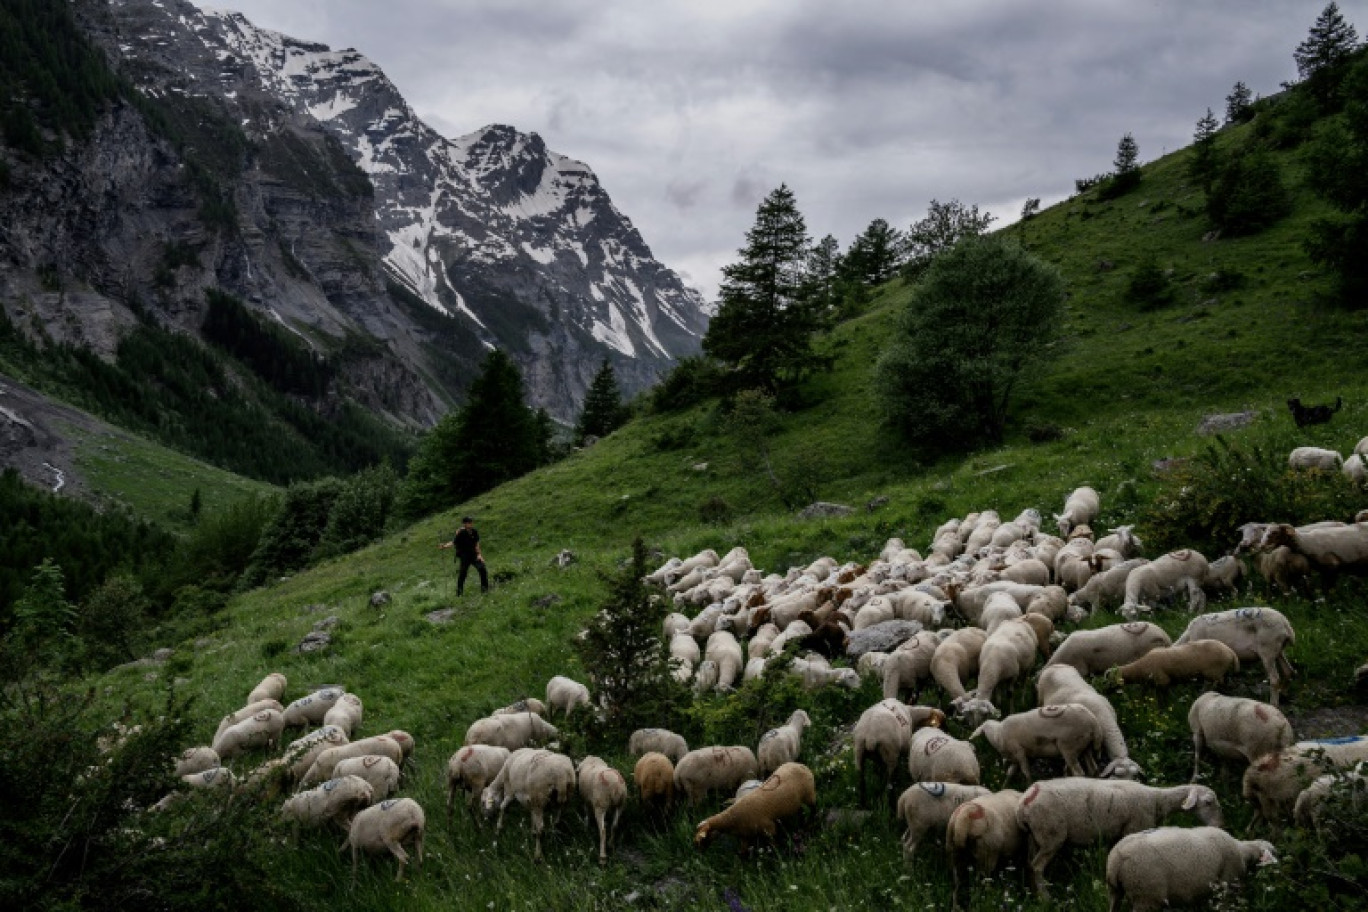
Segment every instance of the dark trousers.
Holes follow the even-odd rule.
[[[462,594],[469,569],[473,565],[477,570],[480,578],[481,592],[488,592],[489,588],[486,565],[482,558],[468,558],[461,557],[459,561],[460,565],[458,577],[458,596]]]

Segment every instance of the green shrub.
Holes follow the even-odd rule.
[[[730,521],[733,515],[732,508],[725,499],[718,495],[712,495],[703,501],[698,509],[700,519],[703,523],[711,525],[721,525]]]
[[[652,410],[658,413],[665,413],[681,411],[717,395],[724,389],[726,375],[720,364],[710,358],[700,355],[680,359],[676,365],[649,394],[649,400]]]
[[[1288,214],[1292,207],[1291,198],[1283,183],[1279,166],[1271,156],[1259,151],[1249,151],[1231,157],[1220,171],[1207,198],[1207,213],[1213,224],[1229,237],[1254,234],[1270,226]]]
[[[1176,299],[1175,291],[1168,274],[1153,257],[1146,257],[1135,267],[1128,280],[1125,295],[1128,301],[1143,310],[1153,310],[1172,305]]]
[[[326,478],[321,481],[291,485],[270,523],[263,530],[257,547],[241,579],[245,586],[256,586],[273,577],[294,572],[307,566],[326,529],[331,511],[343,490],[343,483],[335,478]]]
[[[87,663],[102,668],[137,658],[136,648],[143,638],[142,634],[152,607],[138,581],[130,575],[110,576],[79,608],[77,627]]]
[[[330,511],[315,554],[316,558],[329,557],[354,551],[380,538],[384,532],[396,499],[399,481],[395,472],[386,462],[346,479]]]

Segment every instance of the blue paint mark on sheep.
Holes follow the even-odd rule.
[[[944,783],[936,782],[930,783],[919,783],[920,788],[930,796],[938,798],[943,797],[946,791],[946,787]]]
[[[1320,739],[1314,740],[1310,743],[1325,745],[1345,745],[1358,743],[1365,740],[1365,736],[1349,736],[1327,739]]]
[[[398,799],[389,799],[380,803],[380,807],[382,811],[388,811],[395,805],[398,803]]]
[[[1235,610],[1235,616],[1240,619],[1245,620],[1255,619],[1261,614],[1263,609],[1258,607],[1250,607]]]

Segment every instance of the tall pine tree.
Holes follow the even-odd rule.
[[[736,389],[757,388],[773,392],[791,386],[819,365],[811,348],[813,335],[824,323],[810,291],[807,270],[810,241],[792,191],[785,184],[768,195],[758,208],[755,224],[746,234],[747,245],[739,250],[740,261],[724,266],[719,308],[702,342],[704,352],[728,368]]]
[[[1196,124],[1192,153],[1188,166],[1189,174],[1200,183],[1205,191],[1210,192],[1211,186],[1219,170],[1219,163],[1215,146],[1215,140],[1220,125],[1209,107],[1205,114]]]
[[[623,404],[614,369],[609,361],[605,358],[590,385],[575,430],[575,439],[581,444],[589,437],[603,438],[626,422],[629,414]]]
[[[1323,103],[1330,102],[1338,89],[1345,66],[1358,46],[1358,38],[1354,27],[1344,19],[1335,2],[1331,2],[1324,9],[1305,38],[1293,52],[1300,78],[1306,81],[1313,96]]]
[[[1237,81],[1234,85],[1230,94],[1226,96],[1226,112],[1225,119],[1226,123],[1243,123],[1252,118],[1253,93],[1243,81]]]

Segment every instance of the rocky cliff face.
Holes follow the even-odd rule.
[[[677,357],[697,351],[707,319],[702,299],[653,258],[641,235],[614,206],[588,166],[549,151],[539,137],[496,125],[450,141],[424,125],[380,70],[355,51],[338,51],[257,29],[239,15],[201,10],[183,0],[78,0],[82,26],[141,95],[110,110],[90,137],[53,160],[12,164],[8,191],[0,191],[0,298],[16,325],[38,325],[51,337],[109,352],[137,311],[196,331],[209,287],[224,288],[295,331],[319,351],[341,352],[350,393],[397,420],[429,425],[449,405],[490,345],[510,351],[524,369],[533,402],[561,419],[572,419],[600,359],[609,357],[629,392],[646,387]]]

